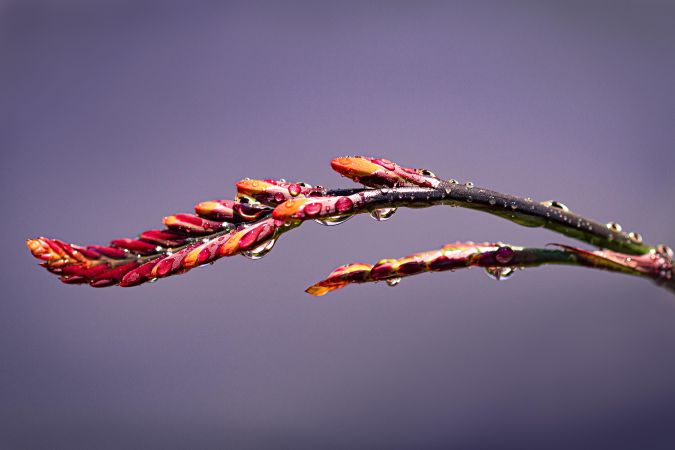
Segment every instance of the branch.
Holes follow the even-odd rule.
[[[281,220],[306,220],[374,212],[378,210],[402,207],[418,208],[439,205],[457,206],[490,213],[527,227],[543,227],[597,247],[633,254],[646,254],[656,249],[643,243],[641,235],[635,232],[625,233],[617,223],[612,222],[605,224],[583,217],[571,211],[559,201],[536,202],[529,198],[524,198],[475,186],[470,182],[460,184],[454,180],[442,180],[425,169],[405,169],[389,161],[352,157],[335,159],[332,163],[333,168],[345,176],[357,181],[381,189],[364,189],[356,191],[345,191],[338,197],[328,197],[320,199],[295,199],[277,207],[274,212],[274,217]],[[375,164],[371,161],[377,161],[387,166]]]
[[[555,243],[559,250],[519,247],[497,243],[486,243],[458,242],[444,246],[442,249],[418,253],[398,259],[383,259],[373,265],[354,263],[339,267],[329,274],[327,278],[309,287],[306,292],[315,296],[321,296],[352,283],[366,283],[384,281],[391,286],[397,285],[402,278],[429,272],[454,271],[461,268],[482,267],[491,278],[498,280],[506,279],[512,276],[516,270],[552,264],[588,267],[650,278],[675,293],[675,280],[663,277],[662,270],[672,270],[672,254],[653,253],[646,255],[633,256],[610,251],[588,251]]]
[[[574,264],[586,267],[598,267],[651,278],[673,291],[672,251],[663,245],[652,247],[645,244],[638,233],[624,233],[615,222],[604,225],[577,215],[559,202],[538,202],[474,186],[470,183],[460,184],[454,180],[442,180],[428,170],[404,168],[387,160],[362,157],[348,157],[334,159],[331,164],[336,171],[362,184],[367,188],[328,190],[303,183],[289,183],[284,180],[243,180],[237,183],[237,194],[234,200],[216,200],[199,203],[195,208],[195,214],[178,214],[164,218],[165,229],[145,231],[135,238],[115,239],[107,246],[81,246],[43,237],[26,241],[29,248],[47,270],[60,276],[61,281],[70,284],[88,284],[94,287],[118,285],[125,287],[138,285],[212,263],[219,258],[240,254],[256,260],[270,251],[279,237],[311,218],[326,225],[338,224],[359,213],[369,213],[379,220],[387,219],[398,207],[416,208],[437,205],[460,206],[487,212],[525,226],[543,227],[607,250],[599,252],[588,252],[570,247],[554,250],[531,249],[511,247],[516,256],[509,266],[521,266],[519,258],[524,257],[523,266],[556,263]],[[490,252],[490,245],[456,244],[453,251]],[[472,258],[469,265],[475,265]]]

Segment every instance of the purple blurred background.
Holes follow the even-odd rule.
[[[232,257],[206,269],[133,289],[90,289],[64,285],[40,268],[24,246],[25,238],[44,235],[78,243],[102,243],[157,226],[165,214],[190,211],[196,201],[232,197],[237,179],[274,177],[338,187],[351,184],[330,171],[329,159],[345,154],[377,155],[454,178],[541,200],[558,199],[583,214],[641,232],[648,243],[675,243],[675,180],[675,3],[663,1],[605,2],[296,2],[227,4],[213,1],[0,1],[0,129],[3,256],[0,277],[0,449],[450,448],[477,449],[675,448],[675,297],[641,279],[574,268],[542,268],[521,272],[506,283],[495,283],[478,270],[412,277],[393,289],[381,284],[348,288],[317,300],[302,291],[340,264],[406,255],[457,240],[493,240],[532,245],[569,241],[544,230],[522,228],[488,215],[456,209],[404,210],[383,224],[362,216],[333,229],[310,223],[284,237],[261,262]]]

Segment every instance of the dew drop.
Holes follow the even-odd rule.
[[[608,222],[606,225],[607,228],[611,230],[616,232],[620,232],[622,231],[622,227],[619,223],[613,222]]]
[[[642,243],[643,241],[642,237],[639,233],[635,232],[629,232],[628,234],[628,238],[632,241],[636,243]]]
[[[275,239],[270,239],[272,240],[267,241],[256,247],[250,250],[243,251],[241,252],[242,256],[246,257],[253,260],[257,260],[263,257],[271,251],[276,241]]]
[[[486,267],[485,272],[489,277],[495,280],[502,281],[509,279],[515,272],[515,269],[512,267]]]
[[[516,210],[517,208],[517,203],[516,201],[512,201],[510,204],[510,206],[512,210]]]
[[[673,250],[669,247],[665,245],[661,244],[659,244],[656,248],[657,253],[666,256],[671,259],[673,258]]]
[[[447,181],[449,181],[449,183],[454,184],[458,184],[459,182],[455,179],[451,179]]]
[[[489,197],[488,201],[490,205],[494,206],[496,204],[496,200],[494,196],[489,196]]]
[[[315,222],[325,226],[332,226],[339,225],[345,222],[353,217],[353,215],[348,215],[344,216],[338,216],[328,217],[321,219],[314,219]]]
[[[474,187],[474,183],[470,181],[467,181],[465,184],[466,187],[469,188],[469,189]]]
[[[147,281],[149,283],[154,283],[159,279],[157,278],[152,278]]]
[[[494,257],[496,261],[502,264],[506,264],[510,263],[513,258],[514,258],[515,254],[514,250],[510,247],[506,245],[500,244],[500,246],[494,253]]]
[[[386,282],[389,286],[393,287],[398,285],[402,279],[399,277],[395,278],[390,278],[386,280]]]
[[[467,198],[467,202],[471,203],[472,201],[473,203],[473,198],[470,194]]]
[[[380,208],[382,209],[377,209],[371,212],[370,215],[372,218],[378,221],[385,221],[392,217],[397,210],[397,208]]]
[[[550,200],[548,201],[542,202],[543,205],[549,207],[558,209],[566,212],[570,210],[569,209],[566,205],[561,202],[554,200]]]

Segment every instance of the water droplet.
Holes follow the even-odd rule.
[[[351,215],[348,215],[346,216],[338,216],[328,217],[321,219],[314,219],[315,222],[325,226],[333,226],[341,224],[355,216]]]
[[[622,230],[622,228],[620,224],[615,222],[608,222],[606,225],[607,228],[613,231],[617,232],[621,232]]]
[[[526,202],[531,202],[533,201],[532,198],[528,197],[526,198],[525,199]]]
[[[271,240],[264,242],[260,245],[250,250],[240,252],[244,256],[250,259],[255,260],[261,259],[264,256],[271,251],[276,241],[275,239],[271,239]]]
[[[314,216],[320,213],[322,207],[321,203],[316,202],[314,203],[309,203],[305,205],[304,206],[303,210],[306,215],[310,216]]]
[[[512,267],[486,267],[485,272],[489,277],[495,280],[502,281],[509,279],[515,272],[515,269]]]
[[[665,245],[661,244],[658,244],[656,248],[657,253],[666,256],[671,259],[673,258],[673,250],[669,247]]]
[[[449,183],[454,184],[458,184],[458,181],[455,179],[451,179],[447,181],[449,181]]]
[[[506,245],[501,245],[494,253],[494,257],[496,261],[502,264],[506,264],[510,263],[513,258],[514,258],[515,254],[514,250],[510,247]]]
[[[542,202],[542,205],[554,208],[559,209],[566,212],[570,210],[569,209],[566,205],[561,202],[554,200],[550,200],[548,201]]]
[[[471,203],[473,200],[473,198],[470,194],[467,198],[467,202]]]
[[[377,209],[371,212],[370,215],[372,218],[378,221],[385,221],[392,217],[393,215],[397,210],[397,208],[380,208],[382,209]]]
[[[512,201],[510,204],[512,210],[516,210],[517,208],[517,203],[516,201]]]
[[[628,238],[632,241],[636,243],[642,243],[643,241],[642,237],[639,233],[635,232],[629,232],[628,234]]]
[[[489,201],[489,204],[494,206],[496,204],[496,200],[494,196],[489,196],[488,203]]]
[[[402,279],[399,277],[395,278],[390,278],[386,280],[386,282],[389,286],[393,287],[398,285]]]
[[[159,279],[157,278],[152,278],[147,281],[149,283],[154,283]]]
[[[474,183],[470,181],[467,181],[465,184],[466,187],[469,188],[469,189],[474,187]]]
[[[344,213],[352,209],[354,205],[352,200],[348,197],[341,197],[336,201],[335,205],[335,209],[340,213]]]
[[[288,191],[290,195],[294,197],[300,194],[301,190],[301,188],[300,184],[292,184],[288,187]]]

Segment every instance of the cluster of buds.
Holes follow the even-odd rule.
[[[538,202],[476,187],[470,182],[463,183],[439,178],[430,170],[406,168],[383,158],[343,157],[331,161],[332,169],[365,187],[331,190],[301,182],[291,183],[281,180],[243,179],[236,184],[237,192],[233,200],[212,200],[196,204],[193,214],[176,214],[163,218],[164,229],[147,230],[134,238],[115,239],[106,246],[81,246],[43,237],[27,240],[28,248],[47,270],[59,276],[66,284],[88,284],[94,287],[120,286],[130,287],[188,271],[226,256],[243,255],[255,260],[269,252],[280,236],[310,219],[329,226],[340,223],[357,214],[368,213],[379,221],[390,217],[397,208],[442,205],[462,206],[491,213],[525,226],[542,226],[601,248],[593,251],[566,246],[544,249],[509,246],[499,243],[454,243],[437,250],[415,254],[404,258],[382,260],[375,264],[350,264],[337,268],[324,280],[306,289],[311,295],[323,295],[348,284],[384,281],[395,286],[401,278],[426,272],[435,272],[475,266],[483,267],[492,278],[506,279],[517,269],[547,264],[567,264],[597,268],[648,277],[673,290],[673,251],[664,246],[651,247],[636,238],[637,233],[625,233],[614,223],[606,226],[577,215],[559,202]]]

